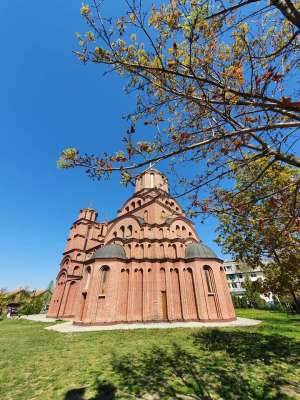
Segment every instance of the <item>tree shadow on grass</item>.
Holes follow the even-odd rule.
[[[189,399],[206,400],[218,398],[233,400],[239,399],[244,400],[252,399],[261,400],[281,400],[295,398],[284,393],[288,386],[289,392],[293,391],[291,383],[285,376],[284,370],[279,370],[282,366],[299,365],[300,359],[300,349],[299,342],[282,336],[243,332],[229,332],[217,330],[202,331],[192,335],[193,345],[187,349],[173,343],[168,349],[156,346],[149,351],[134,356],[128,355],[122,358],[115,356],[112,363],[113,370],[117,374],[120,385],[120,389],[136,398],[141,398],[146,394],[154,399]]]
[[[173,399],[188,400],[210,400],[218,398],[229,400],[285,400],[297,398],[296,382],[289,382],[286,371],[291,365],[295,365],[295,373],[297,377],[296,369],[300,362],[300,344],[294,340],[280,335],[267,335],[242,331],[238,332],[215,330],[204,330],[187,337],[187,343],[183,346],[173,343],[166,346],[155,346],[146,351],[122,356],[114,354],[111,362],[112,372],[110,379],[114,384],[103,381],[97,381],[97,394],[91,399],[84,399],[85,389],[76,389],[67,393],[64,400],[107,400],[122,399],[169,400]]]
[[[219,351],[223,351],[240,363],[250,363],[258,361],[267,365],[277,362],[283,362],[289,364],[299,365],[300,359],[300,345],[299,341],[280,335],[271,335],[241,331],[239,332],[231,332],[214,329],[209,331],[199,332],[193,335],[194,344],[213,352]]]

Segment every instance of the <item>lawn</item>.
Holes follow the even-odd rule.
[[[63,334],[43,329],[45,324],[21,320],[5,320],[0,322],[0,400],[102,400],[125,399],[259,399],[300,399],[300,317],[275,312],[252,310],[238,310],[239,316],[261,319],[263,323],[259,326],[246,328],[148,330],[78,333]]]

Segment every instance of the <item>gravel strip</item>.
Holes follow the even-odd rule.
[[[82,326],[74,325],[71,321],[47,327],[44,329],[52,330],[63,333],[101,331],[125,330],[140,329],[161,329],[184,328],[201,328],[224,327],[239,327],[254,326],[259,324],[263,321],[258,320],[243,318],[238,317],[237,320],[229,322],[180,322],[168,323],[164,322],[158,323],[142,323],[120,324],[109,325],[93,326]]]

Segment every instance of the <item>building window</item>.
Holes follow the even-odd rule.
[[[91,272],[91,268],[89,265],[86,269],[86,281],[84,290],[87,291],[89,287],[90,279]]]
[[[108,276],[109,268],[108,266],[102,266],[100,270],[100,292],[101,294],[105,293],[105,285],[107,281]]]
[[[146,209],[144,212],[144,220],[147,224],[148,220],[148,212]]]
[[[133,229],[131,224],[130,226],[129,224],[128,229],[127,237],[131,237],[132,235],[132,233]]]
[[[255,273],[251,273],[251,277],[256,277],[258,275]]]
[[[206,282],[207,284],[208,294],[210,294],[214,293],[213,286],[213,273],[211,267],[207,266],[204,266],[203,268],[204,270]]]
[[[150,188],[154,188],[154,175],[152,172],[150,175]]]

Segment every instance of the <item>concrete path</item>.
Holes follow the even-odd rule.
[[[56,322],[58,320],[54,318],[48,318],[47,319],[46,314],[35,314],[33,315],[21,316],[21,319],[25,319],[27,320],[39,322],[48,323]]]
[[[238,317],[237,320],[229,322],[181,322],[167,323],[163,322],[159,323],[143,323],[121,324],[98,326],[83,326],[73,325],[71,321],[47,327],[44,329],[51,330],[63,333],[99,331],[127,330],[138,329],[159,329],[182,328],[201,328],[224,327],[241,327],[254,326],[259,324],[263,321],[258,320],[243,318]]]

